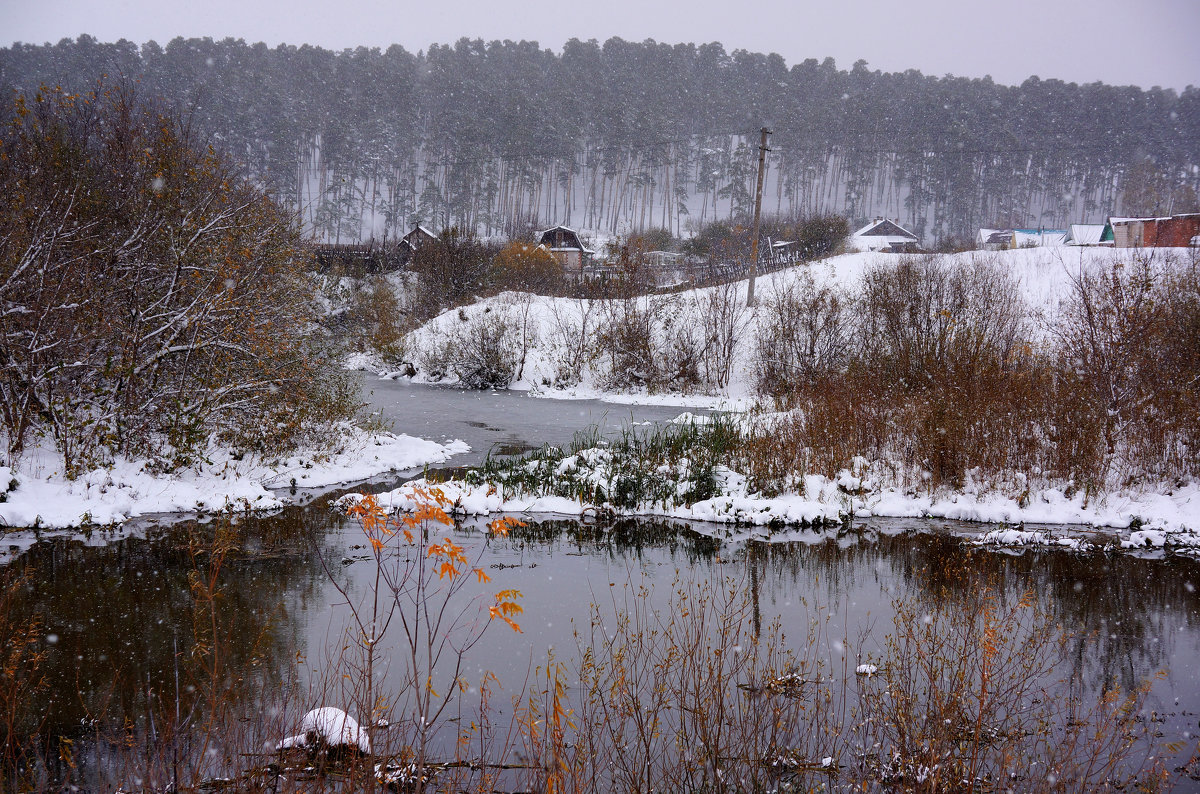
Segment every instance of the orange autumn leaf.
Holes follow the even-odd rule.
[[[526,523],[510,516],[505,516],[489,523],[488,528],[490,533],[503,537],[513,528],[526,526]]]
[[[450,525],[454,522],[440,507],[426,503],[419,506],[412,516],[413,522],[420,523],[426,521],[433,521],[445,525]]]
[[[499,618],[504,621],[518,633],[523,633],[519,625],[514,621],[503,613],[499,605],[495,605],[488,608],[491,619]]]

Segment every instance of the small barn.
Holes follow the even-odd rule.
[[[977,237],[977,244],[980,249],[994,251],[1007,249],[1011,247],[1013,238],[1013,230],[1009,229],[1000,229],[980,228]]]
[[[411,263],[417,251],[424,245],[437,242],[438,238],[434,233],[421,225],[417,225],[408,233],[402,237],[398,245],[400,259],[402,264],[406,266]]]
[[[1196,244],[1200,233],[1200,213],[1187,213],[1168,217],[1146,218],[1110,218],[1109,223],[1111,229],[1115,247],[1121,248],[1142,247],[1188,247]]]
[[[846,246],[851,250],[860,251],[872,251],[888,253],[912,253],[920,250],[920,238],[892,221],[881,217],[878,217],[851,235]]]
[[[594,255],[594,251],[585,247],[578,233],[574,230],[568,227],[560,225],[540,232],[538,236],[539,244],[545,247],[548,252],[558,260],[566,274],[581,277],[585,263]]]

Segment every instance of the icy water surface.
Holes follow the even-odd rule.
[[[531,396],[528,392],[490,391],[469,391],[433,386],[415,385],[403,380],[383,380],[367,375],[362,380],[364,398],[372,410],[393,423],[395,431],[438,441],[458,439],[466,441],[472,448],[471,453],[452,458],[451,465],[471,465],[480,462],[486,454],[517,454],[545,444],[564,445],[569,443],[577,432],[596,426],[606,434],[615,434],[635,423],[670,421],[687,409],[697,414],[709,412],[661,405],[624,405],[591,400],[564,400]]]

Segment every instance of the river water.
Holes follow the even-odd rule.
[[[945,571],[964,565],[993,585],[1002,602],[1029,595],[1072,635],[1065,674],[1070,687],[1090,691],[1155,679],[1145,709],[1164,742],[1176,743],[1169,765],[1178,766],[1195,750],[1200,723],[1200,561],[1181,557],[1147,558],[1123,554],[1081,554],[1055,550],[999,551],[969,550],[963,540],[978,528],[946,521],[868,519],[838,531],[805,533],[787,544],[724,545],[715,527],[633,520],[601,525],[526,516],[530,525],[504,539],[485,540],[475,524],[445,530],[491,578],[488,589],[519,588],[524,606],[520,635],[496,624],[463,670],[469,679],[491,669],[510,693],[552,652],[569,666],[579,653],[575,633],[588,625],[591,604],[618,604],[644,588],[653,603],[665,604],[675,582],[707,582],[742,590],[751,601],[755,625],[779,618],[792,637],[803,637],[812,620],[822,621],[822,655],[881,660],[896,599],[946,599],[965,584]],[[362,608],[372,594],[377,570],[359,526],[331,511],[324,494],[310,505],[237,520],[237,548],[221,566],[220,595],[211,611],[188,575],[211,570],[212,525],[166,518],[144,521],[136,534],[115,539],[56,537],[36,542],[8,565],[31,569],[15,614],[41,614],[46,688],[33,696],[44,736],[96,737],[128,718],[136,722],[177,709],[182,693],[210,682],[195,663],[208,647],[220,647],[219,681],[235,701],[266,697],[318,705],[348,698],[327,673],[346,644],[347,602]],[[449,463],[476,463],[485,453],[510,454],[544,443],[560,444],[594,423],[613,433],[634,423],[665,421],[682,409],[540,399],[517,393],[463,392],[372,379],[363,383],[367,401],[401,432],[435,439],[464,438],[474,451]],[[381,657],[403,652],[395,630],[379,647]],[[387,663],[380,666],[380,689],[398,683]],[[297,720],[294,713],[275,713],[281,732]],[[1181,774],[1178,790],[1200,790],[1196,781]],[[370,484],[376,490],[392,486],[394,477]],[[322,680],[326,694],[312,694]]]

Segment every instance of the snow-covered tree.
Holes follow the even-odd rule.
[[[312,293],[305,277],[307,257],[295,219],[237,172],[223,156],[191,139],[187,126],[139,101],[133,91],[99,89],[81,96],[48,89],[18,99],[0,144],[0,386],[8,453],[18,455],[33,433],[49,433],[74,471],[116,453],[158,457],[165,466],[187,463],[215,432],[240,449],[277,450],[297,441],[317,417],[344,416],[350,408],[349,393],[312,337]]]

